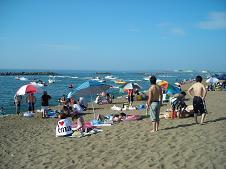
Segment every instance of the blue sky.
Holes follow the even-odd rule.
[[[166,70],[183,69],[192,69],[201,70],[205,69],[219,71],[226,71],[226,0],[18,0],[0,0],[0,69],[12,68],[27,69],[50,69],[99,70],[145,70],[162,69]]]

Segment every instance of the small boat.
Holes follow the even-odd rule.
[[[150,76],[142,78],[147,81],[151,80],[150,79]]]
[[[125,84],[128,83],[122,80],[115,80],[114,82],[117,84]]]
[[[35,86],[43,87],[44,85],[45,84],[35,82],[31,82],[29,83]]]
[[[23,77],[16,76],[15,79],[23,81],[27,81],[28,79],[22,76]]]
[[[112,76],[113,75],[107,75],[109,76],[105,76],[105,79],[113,80],[117,78]]]
[[[97,76],[97,77],[90,79],[95,81],[102,82],[100,83],[106,82],[106,81]]]
[[[48,82],[49,84],[54,83],[55,83],[55,76],[49,76]]]

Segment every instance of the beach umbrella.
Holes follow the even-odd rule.
[[[175,86],[171,84],[168,84],[167,91],[166,89],[166,94],[173,94],[173,95],[181,92],[181,89],[180,88]]]
[[[167,89],[168,87],[168,82],[164,80],[160,81],[157,83],[157,84],[163,88]]]
[[[35,93],[42,92],[42,89],[37,85],[29,84],[27,84],[22,86],[17,90],[16,95],[24,95],[29,93],[33,93],[34,94]]]
[[[99,82],[95,80],[90,80],[88,81],[87,81],[83,83],[79,86],[76,88],[74,93],[78,96],[90,96],[92,104],[93,110],[94,115],[95,115],[93,103],[93,97],[100,93],[103,93],[101,92],[105,91],[111,87],[111,86],[101,82]]]
[[[130,82],[131,83],[128,83],[122,86],[122,87],[124,91],[130,90],[134,89],[132,90],[140,90],[142,88],[138,83],[134,83]]]
[[[210,77],[210,78],[206,80],[206,83],[216,83],[220,80],[219,79],[214,77]]]

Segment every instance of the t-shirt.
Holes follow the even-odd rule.
[[[42,106],[49,106],[49,101],[48,103],[49,99],[51,99],[51,96],[47,95],[42,95]]]

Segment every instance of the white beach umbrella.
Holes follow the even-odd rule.
[[[216,83],[220,80],[214,77],[210,77],[210,78],[206,80],[206,83]]]

